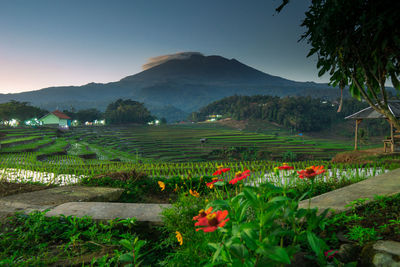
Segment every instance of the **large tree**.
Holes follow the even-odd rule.
[[[139,102],[128,99],[126,100],[118,99],[118,100],[108,105],[108,106],[105,112],[105,116],[106,122],[111,124],[118,123],[133,123],[144,124],[154,119],[153,117],[144,105],[144,104]]]
[[[400,0],[312,0],[309,8],[305,14],[305,18],[302,24],[306,29],[301,39],[306,40],[312,46],[308,56],[317,55],[317,66],[320,76],[326,73],[330,75],[331,84],[341,88],[348,87],[353,97],[359,99],[364,98],[373,109],[387,117],[390,122],[398,129],[400,129],[400,122],[389,110],[386,86],[387,81],[391,81],[396,90],[400,90],[399,76],[400,72]],[[289,0],[283,0],[282,5],[276,9],[278,13]]]
[[[0,104],[0,120],[4,120],[17,119],[21,121],[22,121],[36,117],[38,118],[48,113],[48,111],[32,106],[27,102],[21,102],[13,100],[9,102]]]

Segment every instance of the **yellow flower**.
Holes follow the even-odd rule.
[[[182,245],[183,243],[183,238],[180,232],[178,231],[174,232],[176,233],[176,237],[179,244]]]
[[[192,191],[190,188],[189,192],[192,196],[197,197],[199,197],[200,196],[198,192],[194,190]]]
[[[165,190],[165,183],[161,181],[158,181],[158,184],[161,189],[161,191]]]
[[[218,169],[224,168],[224,166],[222,165],[218,165],[217,168]]]
[[[208,203],[210,201],[207,199],[205,199],[205,203]]]

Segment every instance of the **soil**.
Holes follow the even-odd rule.
[[[384,148],[375,148],[373,149],[361,150],[338,153],[332,160],[332,162],[337,163],[368,163],[372,163],[374,162],[373,158],[386,157],[390,156],[399,155],[399,153],[385,153],[383,149]]]
[[[0,197],[3,197],[16,194],[30,192],[42,190],[50,188],[50,187],[45,185],[27,184],[28,183],[22,184],[18,183],[0,182]]]

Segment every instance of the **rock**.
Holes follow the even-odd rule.
[[[376,242],[372,244],[366,245],[363,249],[361,253],[360,260],[360,266],[364,266],[387,267],[400,267],[400,243],[393,241],[381,241]]]
[[[357,261],[360,253],[361,249],[362,248],[357,245],[353,244],[342,244],[336,256],[340,262],[347,263]]]
[[[24,211],[25,213],[29,213],[35,210],[43,211],[50,208],[57,206],[64,203],[78,201],[114,201],[118,200],[124,190],[119,188],[97,187],[73,186],[62,186],[49,189],[38,191],[7,196],[0,199],[0,219],[4,219],[5,217],[9,216],[18,211]]]
[[[163,208],[169,208],[171,204],[159,204],[137,203],[120,203],[98,202],[70,202],[58,206],[48,212],[45,216],[58,216],[62,214],[66,216],[75,216],[80,217],[89,216],[96,220],[107,220],[119,218],[123,219],[135,217],[138,222],[147,222],[155,224],[162,224],[161,213]]]
[[[394,255],[400,257],[400,242],[390,241],[378,241],[373,245],[373,249],[378,251],[383,252]]]
[[[396,169],[381,175],[375,176],[354,184],[328,192],[312,198],[310,207],[313,208],[318,207],[318,214],[322,213],[326,209],[334,210],[336,212],[341,212],[350,209],[347,205],[351,203],[351,202],[360,198],[368,198],[373,201],[375,195],[392,195],[400,193],[400,169]],[[308,208],[308,200],[304,200],[299,203],[299,208]]]

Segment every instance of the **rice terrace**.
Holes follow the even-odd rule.
[[[190,266],[223,267],[400,266],[400,15],[400,1],[378,0],[222,1],[65,1],[22,1],[0,0],[0,18],[2,29],[0,76],[0,266]]]

